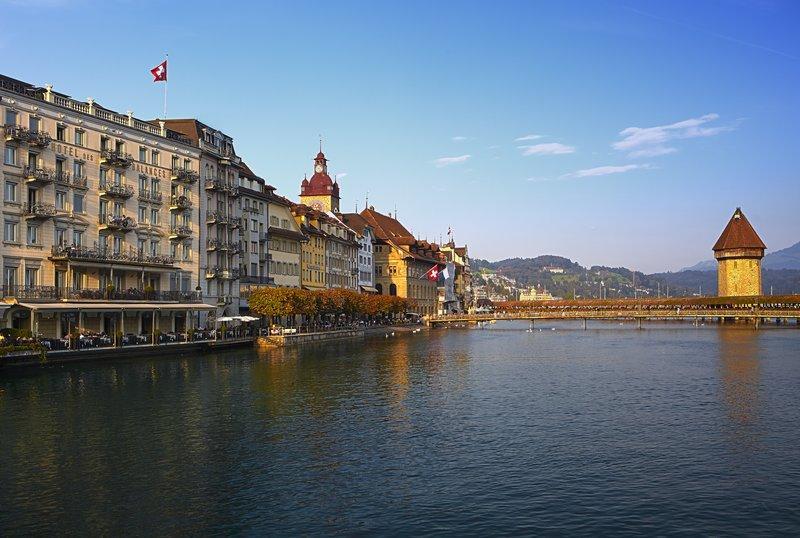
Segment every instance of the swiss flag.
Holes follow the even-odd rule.
[[[152,69],[151,68],[151,73],[154,77],[154,82],[167,81],[167,60],[164,60],[162,63]]]
[[[433,267],[426,272],[424,276],[430,281],[433,282],[439,281],[438,280],[440,273],[439,267],[438,265],[434,265]]]

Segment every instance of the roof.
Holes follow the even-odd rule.
[[[395,218],[380,213],[370,207],[359,213],[372,228],[376,238],[381,241],[393,244],[405,252],[407,256],[418,260],[436,263],[440,262],[439,246],[425,241],[419,241]]]
[[[371,228],[371,225],[367,221],[361,214],[355,213],[349,213],[345,214],[341,214],[340,217],[343,222],[349,227],[358,233],[358,234],[363,236],[366,228]]]
[[[745,216],[741,209],[737,207],[726,227],[713,247],[714,251],[733,249],[753,248],[758,249],[766,249],[766,246],[756,232]]]

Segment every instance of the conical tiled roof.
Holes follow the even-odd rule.
[[[741,249],[745,248],[766,249],[766,246],[756,232],[743,213],[740,208],[737,208],[723,232],[713,247],[713,251],[719,251],[731,249]]]

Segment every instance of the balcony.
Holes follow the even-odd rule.
[[[133,252],[127,253],[115,253],[110,250],[97,247],[93,248],[89,248],[80,246],[54,246],[51,250],[51,260],[87,261],[91,262],[156,266],[164,266],[169,267],[173,266],[175,262],[174,257],[170,256],[154,255],[146,255],[143,253]]]
[[[192,203],[190,199],[186,196],[180,195],[182,196],[171,196],[170,201],[170,210],[178,212],[188,210],[192,208]]]
[[[28,141],[29,145],[41,148],[46,148],[52,143],[52,139],[49,133],[42,131],[28,131]]]
[[[161,204],[163,200],[162,193],[148,190],[140,190],[139,192],[138,199],[142,201],[153,203]]]
[[[72,177],[69,171],[57,170],[55,173],[55,182],[59,184],[76,188],[86,189],[88,185],[88,181],[86,176],[78,176]]]
[[[6,142],[14,142],[19,143],[26,142],[29,137],[29,130],[24,127],[16,125],[4,125],[4,134]]]
[[[217,178],[207,178],[205,181],[205,189],[211,191],[223,192],[227,190],[228,186],[224,180]]]
[[[267,242],[268,240],[268,232],[261,231],[263,232],[259,232],[259,242]]]
[[[218,239],[208,239],[207,242],[206,248],[208,252],[221,251],[227,251],[231,245],[229,243]]]
[[[55,300],[60,299],[60,290],[53,286],[25,285],[2,285],[2,292],[3,298],[13,298],[19,300]]]
[[[99,188],[99,195],[114,198],[128,199],[133,196],[134,192],[133,188],[125,184],[105,183],[101,182]]]
[[[230,217],[229,220],[229,225],[234,229],[241,228],[242,226],[242,221],[240,217]]]
[[[53,170],[42,168],[28,167],[23,168],[23,177],[27,183],[32,184],[45,185],[53,182],[56,174]]]
[[[239,240],[238,242],[233,242],[229,244],[229,254],[234,255],[240,254],[242,251],[242,244]]]
[[[183,169],[177,168],[179,169],[173,169],[171,175],[172,180],[188,184],[192,184],[196,182],[199,178],[198,173],[190,170]]]
[[[234,280],[238,280],[240,276],[240,268],[230,269],[225,269],[219,266],[214,266],[207,268],[206,273],[206,278],[209,279]]]
[[[216,266],[206,268],[206,279],[216,279],[221,277],[224,271],[220,266]]]
[[[206,224],[222,225],[226,225],[230,223],[229,217],[220,211],[209,211],[206,216]]]
[[[230,197],[236,198],[240,196],[240,192],[239,187],[231,187],[227,190]]]
[[[40,202],[36,202],[34,203],[27,203],[23,205],[22,211],[25,218],[30,219],[49,219],[56,215],[57,211],[54,205]]]
[[[129,232],[137,228],[137,224],[136,221],[129,217],[120,215],[102,215],[99,220],[99,227],[101,231],[117,231],[125,233]]]
[[[178,240],[187,238],[192,236],[192,230],[190,226],[182,225],[171,226],[169,233],[169,238],[172,240]]]
[[[102,289],[94,289],[88,288],[76,289],[72,288],[63,290],[62,294],[66,299],[75,300],[99,300],[132,301],[177,302],[202,302],[202,293],[191,291],[161,291],[133,288],[116,290],[113,285]]]
[[[120,151],[106,149],[101,150],[100,162],[109,166],[127,168],[132,164],[133,160],[131,155]]]

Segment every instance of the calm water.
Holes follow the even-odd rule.
[[[642,331],[610,325],[589,332],[566,327],[527,334],[527,325],[507,323],[484,330],[446,330],[266,353],[248,350],[187,360],[165,358],[79,364],[34,370],[0,372],[0,535],[47,533],[123,535],[192,533],[197,534],[493,534],[800,534],[800,328],[761,330],[650,326]]]

